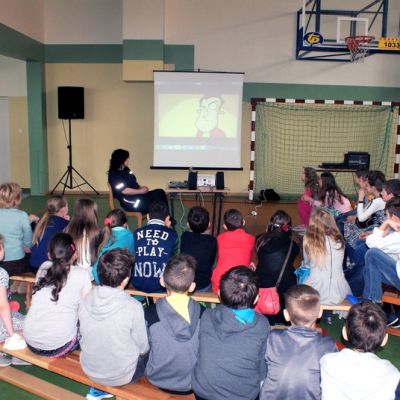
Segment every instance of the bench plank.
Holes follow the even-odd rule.
[[[194,400],[194,395],[189,395],[185,396],[179,395],[174,395],[164,392],[150,384],[144,377],[138,383],[115,387],[105,386],[95,383],[89,379],[82,369],[79,360],[79,352],[74,352],[69,354],[65,357],[53,359],[35,355],[27,349],[17,351],[4,349],[3,344],[0,344],[0,351],[1,351],[29,362],[34,365],[49,370],[49,371],[89,386],[93,386],[99,389],[113,394],[118,398],[122,400],[152,400],[156,399],[163,400]],[[32,392],[31,388],[28,384],[24,390]],[[64,398],[69,399],[67,395],[56,399]]]
[[[62,399],[75,400],[82,399],[82,396],[68,390],[60,387],[24,372],[13,367],[0,368],[0,380],[4,381],[12,385],[20,388],[28,392],[47,400],[58,400]]]

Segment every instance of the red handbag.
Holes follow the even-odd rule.
[[[280,302],[279,295],[277,289],[279,285],[290,256],[292,249],[293,245],[293,241],[291,240],[288,252],[282,267],[276,284],[274,287],[264,288],[259,288],[259,298],[254,309],[256,312],[267,315],[276,315],[280,310]]]

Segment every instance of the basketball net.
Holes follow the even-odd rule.
[[[373,36],[350,36],[345,38],[345,42],[350,52],[350,62],[363,63],[366,56],[370,48],[370,44],[374,38]]]

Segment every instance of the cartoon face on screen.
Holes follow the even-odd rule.
[[[198,130],[197,133],[197,137],[225,137],[225,132],[218,128],[218,123],[219,115],[223,113],[221,109],[223,101],[220,97],[216,97],[202,97],[200,100],[200,104],[198,110],[198,116],[195,124]]]

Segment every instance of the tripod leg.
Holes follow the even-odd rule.
[[[63,193],[64,195],[67,180],[69,175],[69,169],[67,169],[58,182],[55,186],[50,193],[53,194],[56,189],[63,180],[65,176],[66,177],[67,175],[67,178],[65,182],[63,183],[64,187],[63,189]]]
[[[85,183],[98,195],[99,195],[99,193],[85,178],[73,167],[70,168],[74,171],[75,171],[75,172],[83,181]]]

